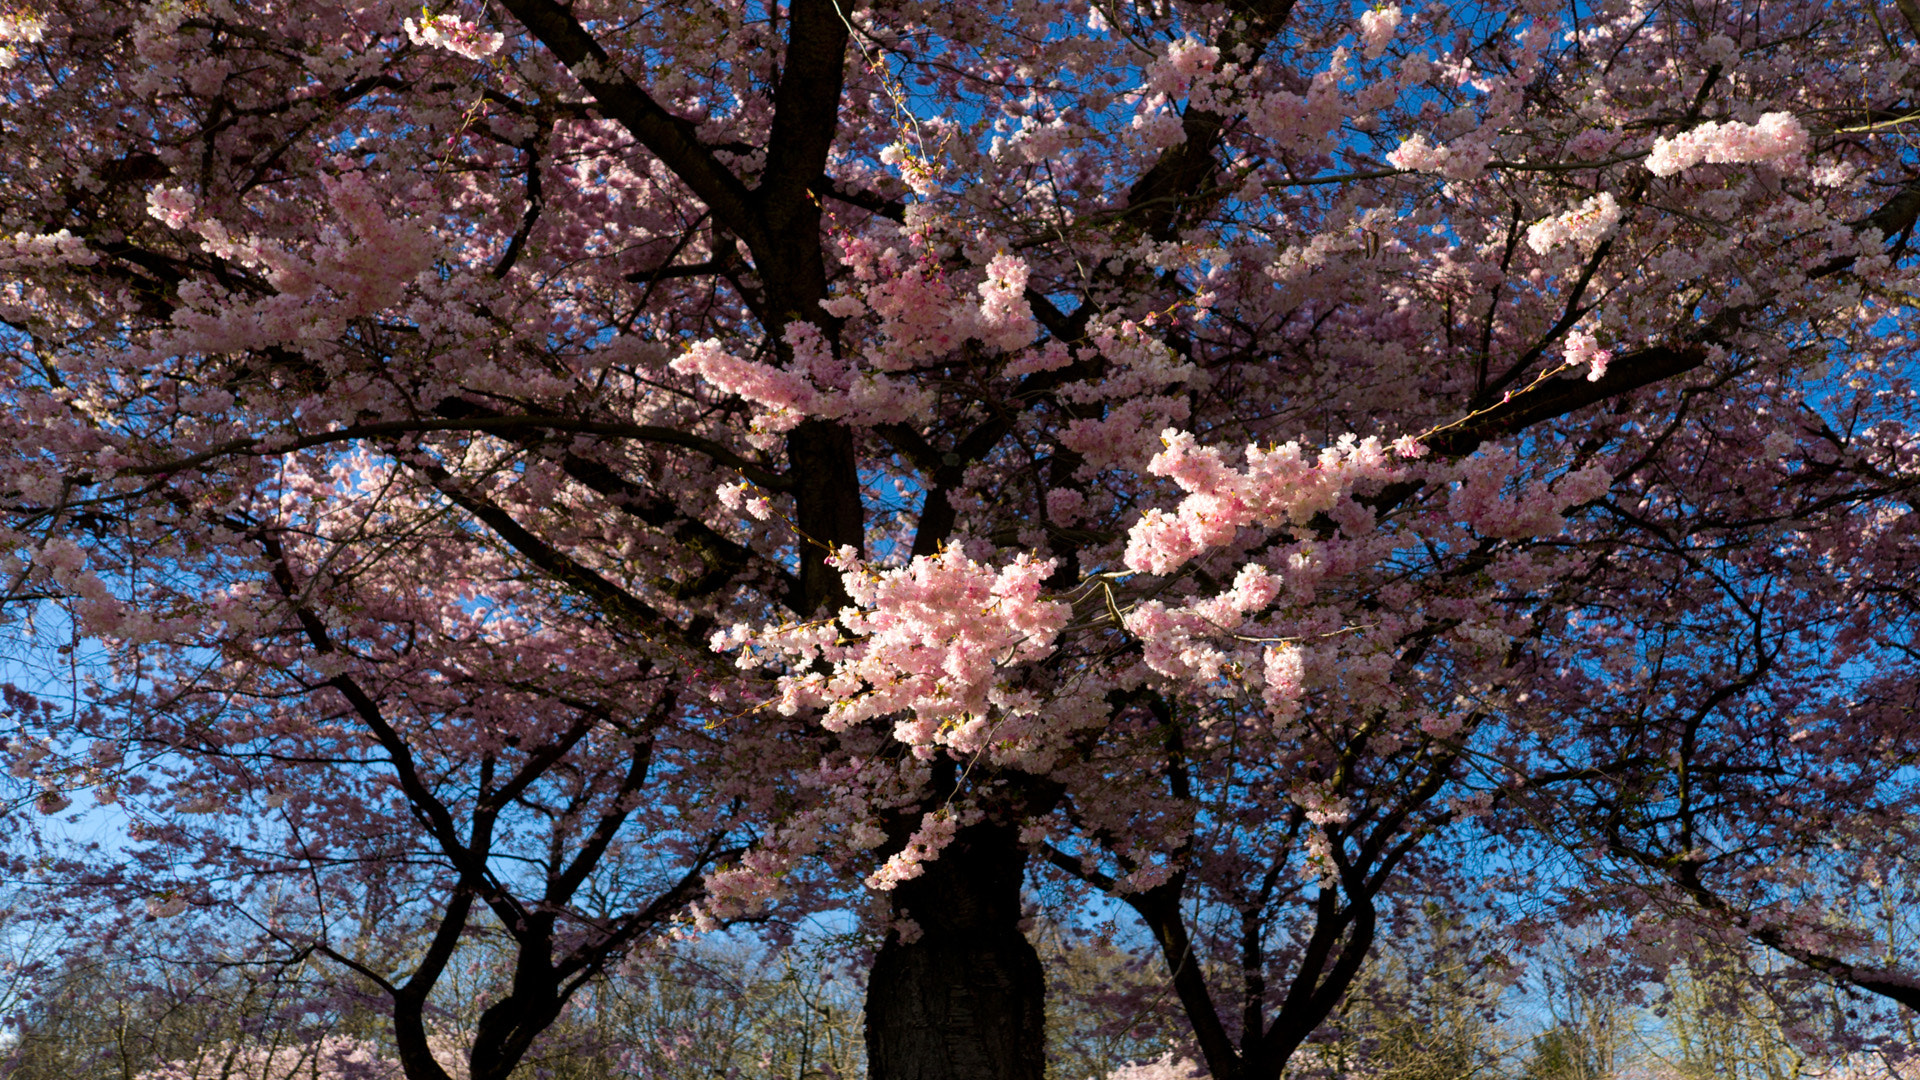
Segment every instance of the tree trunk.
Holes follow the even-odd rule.
[[[896,931],[889,934],[870,972],[866,1010],[866,1034],[870,1080],[1044,1080],[1044,975],[1038,955],[1021,930],[1021,891],[1026,855],[1013,826],[981,824],[962,829],[920,877],[901,883],[892,893],[892,914],[917,922],[921,934],[909,943]]]

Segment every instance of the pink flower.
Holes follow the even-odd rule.
[[[64,575],[83,568],[86,564],[86,553],[73,541],[64,537],[55,537],[47,542],[34,556],[35,566],[41,567],[56,575]]]
[[[1577,329],[1569,333],[1565,347],[1564,354],[1567,364],[1575,366],[1584,364],[1589,366],[1588,381],[1597,381],[1605,375],[1613,354],[1608,350],[1601,349],[1593,335]]]
[[[1297,441],[1269,450],[1248,446],[1245,471],[1227,467],[1217,449],[1200,447],[1191,434],[1170,428],[1161,435],[1166,448],[1149,463],[1148,472],[1170,478],[1189,493],[1173,514],[1155,508],[1146,512],[1130,532],[1124,561],[1130,569],[1165,575],[1206,549],[1226,545],[1240,528],[1252,525],[1304,524],[1318,514],[1329,510],[1362,478],[1387,478],[1393,470],[1378,439],[1343,436],[1337,445],[1323,449],[1316,458],[1308,458]]]
[[[1647,168],[1657,176],[1671,176],[1700,164],[1728,164],[1774,162],[1789,163],[1807,154],[1810,137],[1803,125],[1790,113],[1773,112],[1762,115],[1756,124],[1733,122],[1708,122],[1681,134],[1657,139],[1646,162]]]
[[[1027,264],[1019,257],[1003,253],[992,259],[986,267],[986,279],[977,287],[982,301],[979,310],[984,332],[981,337],[986,343],[1005,351],[1015,350],[1031,342],[1039,330],[1024,295],[1029,275]]]
[[[1264,682],[1263,699],[1276,723],[1288,723],[1300,714],[1305,689],[1305,659],[1301,649],[1294,645],[1281,645],[1265,649],[1263,670]]]
[[[1081,520],[1086,504],[1085,496],[1077,490],[1060,488],[1052,488],[1046,494],[1047,517],[1053,522],[1060,525],[1071,525]]]
[[[450,15],[428,16],[424,16],[418,24],[411,18],[403,20],[403,26],[410,40],[417,45],[443,48],[473,60],[480,60],[497,52],[505,42],[503,34],[484,32],[475,24]]]
[[[952,840],[958,829],[958,816],[949,812],[937,811],[924,815],[921,824],[902,851],[892,856],[882,867],[867,878],[864,884],[877,891],[890,891],[900,883],[921,876],[924,872],[923,863],[932,861]]]
[[[1359,19],[1359,30],[1365,57],[1370,60],[1381,56],[1392,39],[1403,17],[1402,9],[1391,5],[1364,12]]]
[[[1398,148],[1388,154],[1386,159],[1393,167],[1418,172],[1436,172],[1445,161],[1445,151],[1435,147],[1421,134],[1416,132],[1404,140]]]
[[[744,398],[766,408],[769,415],[763,426],[772,431],[789,430],[820,406],[819,394],[804,375],[736,357],[727,351],[714,339],[698,343],[668,365],[674,371],[699,377],[723,392]]]
[[[1105,1080],[1202,1080],[1207,1074],[1203,1067],[1170,1051],[1160,1058],[1147,1062],[1122,1066],[1107,1074]]]
[[[1484,535],[1506,538],[1554,535],[1564,527],[1563,514],[1570,508],[1589,501],[1608,490],[1612,476],[1598,464],[1565,474],[1552,483],[1533,483],[1510,493],[1509,480],[1518,471],[1516,458],[1509,448],[1489,447],[1462,463],[1459,485],[1450,496],[1448,511]]]
[[[1483,173],[1492,155],[1491,144],[1469,136],[1456,139],[1449,145],[1437,146],[1429,142],[1424,135],[1417,132],[1403,141],[1399,147],[1387,155],[1387,162],[1396,168],[1415,172],[1435,174],[1454,180],[1473,179]]]
[[[779,709],[788,715],[824,707],[823,726],[838,732],[872,720],[889,726],[895,739],[917,748],[947,745],[963,752],[1020,752],[1019,748],[988,739],[994,731],[984,718],[1032,711],[1032,706],[1004,685],[1007,671],[1048,656],[1071,613],[1070,605],[1042,597],[1042,584],[1056,564],[1023,555],[998,569],[972,561],[957,547],[936,555],[915,557],[905,568],[878,571],[850,556],[839,561],[848,593],[858,605],[841,610],[837,623],[858,642],[825,647],[840,636],[832,625],[813,624],[759,634],[756,643],[803,656],[824,654],[835,662],[830,676],[815,671],[783,680]]]
[[[1611,192],[1601,192],[1572,209],[1557,216],[1545,219],[1530,226],[1527,233],[1527,243],[1535,252],[1544,254],[1564,244],[1572,243],[1584,251],[1590,252],[1613,233],[1621,217],[1621,209]]]
[[[175,229],[184,228],[194,213],[196,202],[192,194],[184,189],[175,187],[161,186],[149,191],[147,198],[149,215]]]
[[[1218,50],[1191,37],[1186,37],[1170,44],[1164,57],[1149,65],[1146,75],[1146,87],[1151,91],[1175,98],[1183,96],[1189,92],[1197,81],[1207,79],[1220,59]]]

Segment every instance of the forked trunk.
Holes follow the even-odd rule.
[[[920,877],[900,884],[892,894],[893,914],[916,922],[921,934],[910,942],[890,932],[870,973],[866,1011],[866,1030],[870,1080],[1044,1080],[1044,975],[1038,955],[1021,930],[1021,890],[1026,854],[1011,826],[981,824],[962,829]]]

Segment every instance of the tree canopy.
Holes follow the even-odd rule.
[[[1045,975],[1023,927],[1022,889],[1044,880],[1112,895],[1151,931],[1199,1055],[1216,1080],[1274,1080],[1341,1003],[1395,912],[1526,898],[1518,933],[1623,911],[1621,953],[1657,974],[1686,933],[1749,941],[1809,976],[1920,1009],[1916,958],[1877,948],[1851,910],[1907,876],[1920,739],[1920,534],[1910,233],[1919,214],[1920,9],[1907,0],[1628,0],[1360,6],[1347,0],[627,3],[37,0],[0,18],[1,513],[12,773],[45,816],[112,806],[127,840],[38,867],[72,904],[105,903],[125,921],[198,910],[253,929],[269,958],[320,965],[386,998],[408,1080],[447,1080],[424,1009],[469,939],[484,935],[512,954],[474,1023],[467,1076],[504,1079],[580,991],[676,935],[851,906],[879,940],[868,975],[867,1058],[873,1077],[1038,1079]]]

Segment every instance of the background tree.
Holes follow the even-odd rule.
[[[1747,982],[1731,976],[1710,962],[1699,965],[1705,973],[1676,972],[1666,988],[1671,1001],[1666,1026],[1673,1039],[1676,1059],[1683,1074],[1699,1076],[1710,1075],[1774,1080],[1805,1075],[1809,1071],[1805,1053],[1796,1048],[1783,1029],[1801,1019],[1786,1022],[1779,1004],[1753,992]]]
[[[1532,993],[1547,1026],[1526,1045],[1522,1075],[1527,1080],[1604,1080],[1626,1073],[1629,1061],[1638,1056],[1641,1012],[1630,1003],[1638,998],[1619,978],[1619,972],[1598,960],[1590,943],[1588,949],[1557,949],[1559,955],[1540,957]]]
[[[1080,910],[1044,911],[1029,931],[1047,975],[1047,1074],[1050,1080],[1077,1080],[1088,1077],[1106,1077],[1125,1066],[1156,1060],[1171,1052],[1185,1060],[1193,1060],[1191,1037],[1156,949],[1139,928],[1126,926],[1122,920],[1100,919]]]
[[[32,976],[30,996],[9,1013],[13,1039],[0,1055],[0,1072],[13,1080],[132,1080],[175,1061],[201,1062],[218,1073],[217,1063],[236,1053],[259,1054],[263,1064],[281,1063],[281,1075],[312,1059],[312,1051],[325,1043],[352,1053],[388,1032],[390,1022],[364,1000],[339,996],[310,968],[291,968],[216,946],[193,957],[194,963],[178,963],[179,942],[168,943],[169,932],[228,937],[218,927],[201,923],[191,929],[171,924],[153,927],[150,933],[121,935],[110,950],[67,949],[46,959]]]
[[[724,1077],[812,1080],[852,1080],[865,1074],[860,989],[842,954],[849,942],[841,935],[828,935],[779,950],[713,942],[675,949],[671,959],[599,985],[555,1028],[544,1065],[546,1073],[562,1080],[624,1074],[690,1080]]]
[[[1303,1057],[1302,1064],[1321,1063],[1331,1075],[1400,1080],[1456,1080],[1511,1075],[1510,1035],[1504,1030],[1510,1021],[1511,958],[1503,935],[1487,926],[1476,926],[1433,904],[1422,910],[1401,913],[1336,1012]]]

